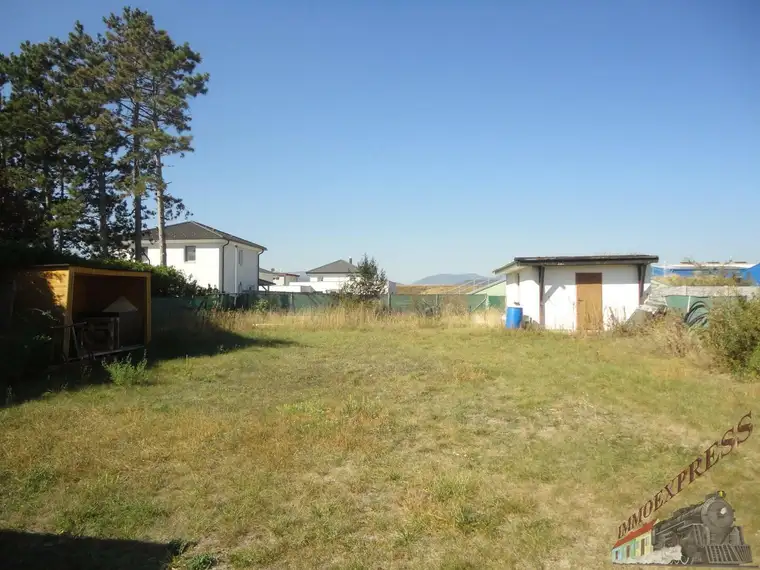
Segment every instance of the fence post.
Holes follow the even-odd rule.
[[[290,292],[292,293],[289,293],[289,311],[291,312],[295,312],[295,310],[294,293]]]
[[[390,291],[390,287],[387,294],[387,305],[389,312],[391,311],[392,307],[392,294]]]

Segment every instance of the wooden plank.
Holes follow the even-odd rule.
[[[576,330],[583,331],[597,331],[603,329],[603,306],[602,273],[576,273]]]
[[[145,322],[145,342],[146,346],[150,342],[152,333],[152,308],[151,285],[151,275],[148,273],[146,280],[146,308],[144,316]]]
[[[67,299],[65,307],[64,325],[73,325],[73,305],[74,283],[75,276],[74,272],[69,270],[67,273]],[[63,356],[66,361],[69,357],[70,338],[71,336],[71,329],[68,327],[63,330]]]
[[[121,270],[117,269],[96,268],[73,266],[69,269],[75,273],[79,274],[108,276],[135,277],[143,278],[150,276],[150,272]]]

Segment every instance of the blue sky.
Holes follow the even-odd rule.
[[[203,69],[211,74],[208,95],[193,103],[194,152],[168,171],[172,191],[183,198],[197,220],[267,246],[261,266],[299,271],[366,252],[375,257],[393,279],[406,282],[439,272],[489,272],[517,255],[586,254],[640,252],[657,254],[667,262],[683,258],[760,260],[760,187],[760,1],[746,0],[425,1],[228,1],[216,3],[163,0],[131,4],[149,11],[177,41],[190,43],[204,58]],[[92,34],[102,29],[101,17],[124,6],[110,0],[37,1],[9,3],[0,22],[0,52],[14,51],[21,41],[66,35],[78,18]]]

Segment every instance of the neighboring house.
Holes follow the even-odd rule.
[[[522,306],[524,316],[548,329],[579,330],[600,330],[610,326],[613,322],[628,320],[644,300],[651,282],[651,264],[658,261],[658,256],[633,254],[629,255],[569,256],[551,257],[516,257],[513,261],[493,272],[506,277],[505,293],[507,306]]]
[[[760,284],[760,264],[740,261],[718,262],[712,261],[703,263],[685,262],[674,264],[670,264],[654,265],[652,271],[653,276],[658,277],[674,276],[683,277],[701,277],[708,276],[737,277],[746,281]]]
[[[182,271],[204,287],[212,287],[226,293],[240,293],[251,289],[258,290],[259,282],[259,255],[267,249],[258,244],[194,221],[189,221],[165,226],[166,238],[167,264]],[[157,227],[144,232],[142,245],[146,259],[151,265],[160,265],[160,256]]]
[[[358,272],[358,268],[352,263],[352,257],[347,261],[341,259],[305,272],[305,277],[300,279],[298,274],[279,273],[283,278],[282,283],[276,282],[275,286],[267,287],[266,291],[277,292],[304,293],[322,293],[337,292]],[[385,292],[396,293],[396,283],[389,281]],[[268,279],[268,277],[276,274],[274,270],[270,272],[262,271],[262,279]]]
[[[293,282],[298,280],[299,274],[295,273],[279,272],[274,269],[269,270],[261,269],[260,272],[260,279],[271,282],[271,285],[284,286],[288,285]]]
[[[505,296],[505,284],[506,278],[501,278],[483,285],[472,290],[467,294],[476,295],[499,296]]]
[[[343,285],[350,280],[352,275],[359,270],[352,262],[352,257],[347,261],[340,259],[335,261],[305,272],[309,280],[308,284],[317,292],[327,292],[340,290]]]

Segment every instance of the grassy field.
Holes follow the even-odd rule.
[[[759,416],[760,385],[711,372],[699,359],[668,356],[654,337],[579,338],[565,335],[516,332],[478,326],[422,326],[418,323],[371,324],[276,321],[255,328],[242,319],[234,325],[240,332],[209,348],[200,337],[175,342],[172,359],[151,363],[143,375],[148,384],[76,386],[0,410],[0,529],[137,541],[123,545],[134,556],[124,567],[159,569],[157,557],[134,558],[140,544],[166,544],[175,550],[171,568],[420,568],[424,569],[509,568],[606,568],[618,525],[751,408]],[[665,515],[717,489],[725,489],[757,558],[760,554],[760,436],[756,434],[663,508]],[[183,349],[202,355],[184,359]]]

